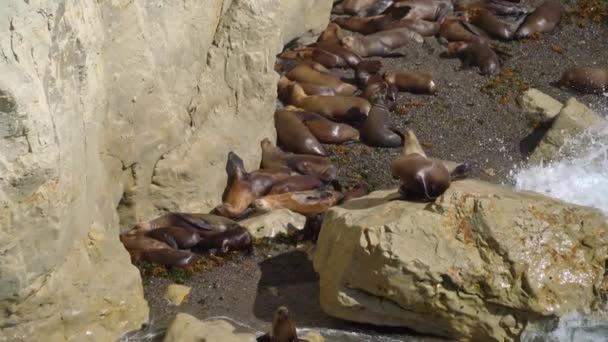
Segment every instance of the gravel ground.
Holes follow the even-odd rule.
[[[567,17],[556,31],[539,39],[503,44],[512,56],[503,61],[502,74],[491,78],[479,75],[475,69],[460,70],[460,60],[439,58],[442,48],[436,38],[430,38],[422,45],[402,50],[407,56],[403,58],[384,59],[384,70],[411,70],[430,71],[434,76],[440,92],[435,96],[424,96],[401,93],[398,98],[399,110],[391,114],[393,120],[401,129],[412,127],[430,156],[458,161],[472,161],[475,166],[474,178],[501,183],[510,183],[510,171],[525,162],[527,151],[534,145],[535,135],[514,100],[525,86],[535,87],[561,101],[575,95],[583,102],[592,106],[608,102],[607,97],[575,94],[550,85],[559,79],[564,69],[575,64],[608,66],[608,25],[588,25],[581,28]],[[225,262],[223,266],[195,274],[182,282],[192,287],[191,296],[179,307],[169,307],[161,297],[172,279],[159,277],[145,279],[145,295],[151,306],[151,330],[163,329],[178,312],[187,312],[197,317],[228,316],[258,330],[265,330],[271,320],[274,309],[280,305],[287,305],[294,314],[298,326],[328,328],[385,335],[401,340],[432,340],[428,338],[415,337],[406,329],[388,329],[350,323],[327,317],[319,307],[317,277],[305,253],[296,250],[294,246],[278,244],[268,251],[258,250],[253,258],[237,257]],[[364,179],[375,189],[396,186],[389,173],[390,161],[401,153],[401,149],[374,149],[361,144],[344,146],[326,146],[339,167],[343,182]],[[352,73],[342,75],[352,78]]]

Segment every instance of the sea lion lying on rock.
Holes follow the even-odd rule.
[[[146,261],[167,266],[182,267],[186,267],[194,264],[199,258],[196,254],[186,251],[177,250],[165,243],[142,234],[122,234],[120,239],[130,255],[133,263],[141,261]]]
[[[285,208],[297,213],[304,215],[312,215],[322,213],[326,211],[331,207],[337,204],[343,197],[342,193],[335,191],[322,191],[315,190],[309,191],[292,192],[265,196],[255,201],[253,205],[256,209],[263,211],[269,211],[277,209]]]
[[[335,121],[361,121],[365,119],[371,107],[370,103],[366,100],[360,97],[344,96],[308,96],[298,84],[294,83],[291,88],[291,92],[289,104],[308,111],[317,113]]]
[[[337,123],[327,119],[324,117],[315,113],[303,111],[296,111],[295,113],[302,122],[318,140],[319,142],[329,144],[339,144],[357,141],[359,140],[359,132],[355,129],[347,124]],[[291,110],[290,105],[287,109]]]
[[[324,156],[328,155],[321,144],[299,117],[296,112],[285,110],[280,110],[275,112],[274,119],[278,139],[285,148],[291,152],[298,153]]]
[[[408,199],[431,201],[442,195],[448,188],[452,180],[463,178],[467,176],[470,170],[470,166],[467,163],[461,164],[428,158],[419,143],[413,131],[408,129],[405,136],[404,151],[403,156],[396,159],[392,162],[391,168],[393,177],[400,179],[401,183],[399,191],[403,198]]]

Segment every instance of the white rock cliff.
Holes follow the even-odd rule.
[[[332,1],[267,0],[149,1],[66,1],[7,0],[0,7],[0,275],[0,341],[30,341],[42,336],[51,341],[113,340],[125,332],[139,327],[148,314],[138,273],[118,239],[119,225],[126,229],[132,224],[167,210],[206,211],[218,203],[225,180],[224,165],[227,152],[233,150],[241,156],[250,169],[259,161],[259,140],[275,136],[272,122],[278,76],[273,72],[274,56],[284,44],[300,36],[312,37],[326,26]]]

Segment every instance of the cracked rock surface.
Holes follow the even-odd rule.
[[[332,316],[357,322],[408,327],[419,332],[461,340],[484,341],[515,340],[528,323],[538,323],[574,310],[590,310],[601,304],[606,295],[606,263],[608,248],[608,224],[605,217],[597,210],[570,204],[529,192],[519,192],[509,188],[478,181],[457,181],[433,204],[391,200],[396,190],[378,191],[330,210],[326,215],[314,256],[314,267],[320,277],[320,301],[324,311]]]

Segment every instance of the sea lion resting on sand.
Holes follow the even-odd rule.
[[[329,144],[340,144],[359,140],[359,132],[355,129],[347,124],[337,123],[327,119],[324,117],[315,113],[304,111],[292,106],[289,106],[285,109],[294,111],[298,117],[303,123],[318,140],[319,142]]]
[[[576,67],[571,67],[564,72],[558,84],[584,93],[600,93],[608,91],[608,68]]]
[[[299,64],[295,61],[291,60],[284,60],[279,70],[283,71],[285,76],[290,80],[300,83],[310,83],[331,88],[339,95],[349,96],[353,95],[357,88],[351,84],[346,83],[332,75],[323,73],[316,70],[306,64]]]
[[[502,21],[489,11],[482,8],[475,8],[468,10],[465,14],[467,21],[480,28],[492,38],[503,40],[512,40],[514,33],[509,24]]]
[[[395,86],[400,91],[405,91],[417,94],[435,94],[437,91],[437,87],[430,73],[422,72],[400,71],[401,72],[391,71],[384,72],[384,79],[390,84]]]
[[[462,41],[460,42],[452,42],[448,44],[447,56],[455,56],[460,58],[462,62],[462,68],[464,69],[474,65],[479,67],[481,74],[486,75],[491,75],[495,74],[499,71],[500,65],[499,58],[487,41],[467,42]]]
[[[394,50],[404,46],[411,42],[422,43],[424,42],[424,38],[418,33],[406,27],[394,29],[385,31],[381,31],[377,33],[362,37],[356,37],[352,36],[344,37],[341,41],[342,45],[362,57],[379,56],[388,56],[392,55]]]
[[[325,150],[321,144],[297,115],[297,113],[289,110],[280,110],[275,112],[274,119],[278,139],[290,152],[315,155],[326,156],[327,154]]]
[[[342,96],[308,96],[298,84],[294,83],[291,88],[291,92],[289,104],[308,111],[320,114],[332,120],[339,121],[361,121],[366,118],[371,106],[368,101],[360,97]]]
[[[392,162],[391,168],[393,177],[400,179],[401,183],[399,191],[403,198],[407,199],[422,200],[428,201],[433,200],[442,195],[448,188],[452,180],[463,178],[467,176],[470,171],[470,167],[468,163],[461,164],[439,160],[427,157],[412,130],[407,130],[405,139],[403,156],[398,158]]]
[[[559,0],[547,0],[526,17],[515,33],[514,38],[519,39],[526,38],[538,33],[544,33],[552,31],[560,21],[562,8]]]
[[[382,147],[397,147],[402,145],[403,137],[390,121],[389,112],[384,100],[385,96],[379,93],[373,100],[373,104],[368,117],[360,129],[361,138],[367,146]]]

